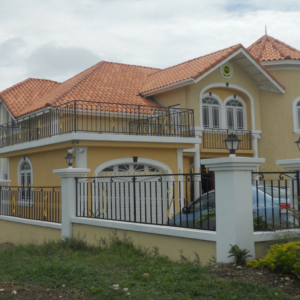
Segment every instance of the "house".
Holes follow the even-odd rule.
[[[241,139],[237,156],[266,158],[266,165],[276,169],[275,160],[299,156],[297,148],[293,143],[300,132],[300,89],[299,85],[300,73],[300,51],[293,48],[269,36],[265,35],[246,49],[240,44],[164,69],[158,69],[103,61],[61,83],[50,80],[29,78],[1,92],[1,115],[0,140],[1,178],[15,185],[45,185],[60,185],[59,179],[51,170],[66,167],[65,158],[67,151],[74,147],[75,167],[88,167],[94,174],[127,172],[162,172],[166,173],[188,172],[192,169],[197,173],[201,168],[201,159],[229,156],[224,141],[230,131],[234,133]]]

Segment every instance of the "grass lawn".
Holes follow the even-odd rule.
[[[121,241],[112,234],[112,238],[108,241],[102,240],[97,247],[87,246],[84,240],[76,239],[59,242],[49,242],[39,246],[34,245],[9,247],[0,249],[0,288],[4,289],[0,294],[0,299],[84,299],[88,300],[101,299],[217,299],[292,299],[292,297],[284,294],[279,290],[242,281],[218,279],[207,274],[211,266],[202,266],[197,259],[192,262],[187,260],[183,257],[181,262],[175,263],[159,255],[158,249],[136,249],[126,237]],[[119,291],[109,287],[114,284],[119,284]],[[17,291],[17,295],[11,294],[13,288]],[[128,288],[128,291],[123,291],[123,288]]]

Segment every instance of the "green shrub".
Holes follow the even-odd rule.
[[[252,268],[266,267],[274,271],[281,272],[285,274],[294,274],[300,278],[300,242],[291,242],[284,244],[279,244],[273,245],[264,258],[259,260],[251,261],[247,262],[247,266],[254,267]]]
[[[245,249],[240,249],[238,245],[231,245],[230,243],[231,249],[229,252],[231,255],[227,256],[230,257],[234,257],[234,260],[237,265],[245,265],[248,257],[250,257],[252,256],[247,253],[251,252]]]

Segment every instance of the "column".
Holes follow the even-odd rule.
[[[229,157],[224,158],[202,160],[202,163],[211,170],[215,172],[216,213],[217,255],[217,262],[222,262],[226,263],[234,261],[232,257],[228,258],[228,253],[232,245],[236,244],[242,249],[247,249],[254,259],[255,255],[253,224],[252,175],[252,171],[255,171],[257,165],[265,162],[265,159],[259,158]]]
[[[53,171],[57,176],[61,178],[61,186],[62,208],[62,226],[61,235],[62,239],[67,238],[72,238],[72,227],[71,218],[76,217],[76,183],[75,178],[80,176],[87,175],[90,171],[90,169],[82,168],[67,168],[65,169],[58,169]]]
[[[184,207],[184,195],[183,180],[183,176],[178,176],[178,193],[179,197],[178,201],[181,201],[181,207]],[[184,173],[183,168],[183,149],[177,149],[177,165],[178,169],[176,173]],[[180,184],[180,188],[179,186]]]
[[[194,173],[199,173],[200,167],[201,169],[200,156],[200,144],[195,144],[194,162]],[[194,178],[194,199],[196,199],[200,197],[201,188],[200,184],[201,180],[201,175],[195,175]]]

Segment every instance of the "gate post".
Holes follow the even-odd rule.
[[[76,215],[76,183],[75,178],[81,176],[88,174],[90,171],[90,169],[84,168],[67,168],[63,169],[52,170],[54,174],[61,178],[61,201],[62,205],[61,214],[62,212],[61,219],[62,228],[61,231],[61,235],[62,239],[66,238],[72,238],[72,227],[71,218],[74,218]]]
[[[216,217],[216,228],[217,240],[216,244],[217,262],[221,262],[225,263],[232,262],[233,258],[228,258],[230,248],[230,244],[233,245],[237,244],[242,249],[247,249],[254,260],[255,256],[255,251],[253,225],[252,173],[258,165],[265,162],[264,158],[228,157],[225,158],[207,159],[201,161],[211,171],[215,171]]]

